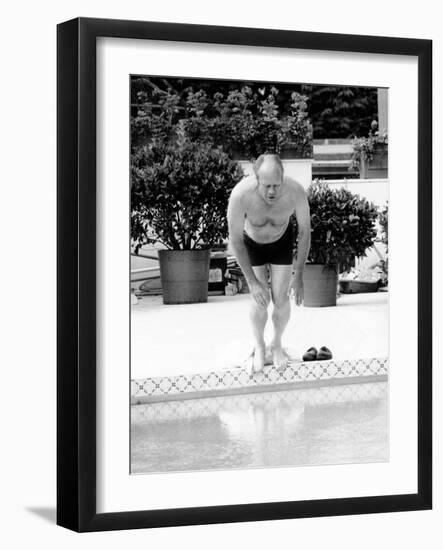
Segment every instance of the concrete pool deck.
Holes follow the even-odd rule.
[[[207,303],[179,305],[163,305],[161,296],[149,296],[141,298],[131,309],[131,379],[166,376],[175,376],[229,369],[241,365],[251,351],[252,343],[248,314],[250,295],[238,294],[234,296],[210,296]],[[307,348],[314,346],[318,348],[325,345],[331,349],[336,361],[389,357],[389,333],[388,292],[378,292],[371,294],[340,295],[336,307],[318,308],[292,307],[292,312],[283,343],[293,357],[300,359]],[[269,322],[265,335],[268,342],[272,333]]]

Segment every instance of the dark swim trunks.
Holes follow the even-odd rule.
[[[252,266],[259,266],[267,264],[282,265],[291,265],[293,262],[294,236],[294,228],[292,222],[289,221],[287,228],[282,236],[276,241],[269,243],[259,243],[255,241],[244,231],[243,235],[244,241],[249,257]]]

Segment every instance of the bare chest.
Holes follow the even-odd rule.
[[[266,205],[259,197],[258,200],[255,198],[250,202],[246,211],[246,224],[258,228],[268,226],[277,228],[286,225],[290,216],[294,211],[294,204],[290,201],[282,199],[278,201],[278,203],[271,205]]]

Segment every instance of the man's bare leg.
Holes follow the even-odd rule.
[[[265,357],[265,350],[264,331],[268,315],[267,307],[270,300],[270,296],[266,308],[259,306],[253,299],[251,304],[250,315],[254,340],[253,372],[258,372],[264,369]],[[268,288],[268,268],[267,264],[262,266],[253,266],[252,268],[257,279]]]
[[[292,271],[292,265],[271,265],[271,294],[274,307],[273,309],[272,318],[274,329],[274,336],[271,344],[272,348],[272,352],[273,362],[276,368],[281,369],[287,365],[287,358],[282,347],[282,336],[290,318],[290,300],[288,294],[288,287],[290,282]]]

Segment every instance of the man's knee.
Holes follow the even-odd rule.
[[[285,309],[289,304],[289,297],[287,293],[280,293],[278,294],[273,294],[272,299],[274,307],[274,309]]]
[[[269,295],[265,297],[265,305],[262,305],[256,302],[256,301],[252,296],[251,299],[251,309],[252,313],[256,313],[254,312],[261,313],[266,312],[270,303],[271,299]]]

